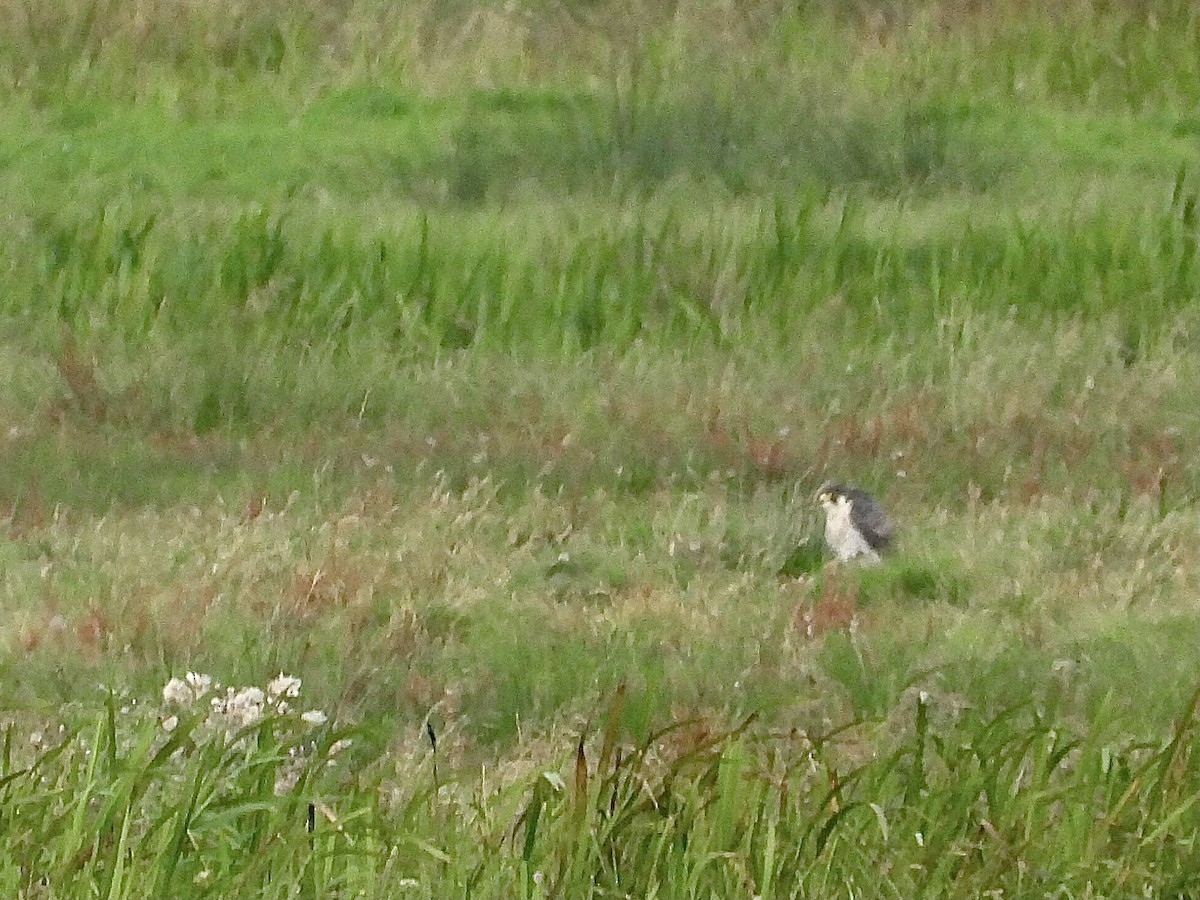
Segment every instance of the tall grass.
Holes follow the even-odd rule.
[[[575,753],[479,780],[438,766],[437,733],[423,752],[414,744],[401,765],[360,755],[358,776],[329,776],[317,750],[310,767],[290,790],[272,790],[278,768],[289,761],[282,717],[273,714],[234,737],[200,735],[194,720],[164,734],[154,720],[108,710],[78,734],[61,735],[33,755],[19,746],[12,727],[5,736],[2,782],[6,813],[0,879],[15,894],[118,897],[416,895],[600,897],[611,895],[812,897],[844,892],[896,896],[973,897],[985,893],[1187,893],[1197,886],[1190,850],[1200,825],[1195,808],[1194,709],[1187,708],[1171,730],[1148,742],[1132,740],[1104,722],[1080,733],[1056,721],[1053,712],[1018,705],[996,716],[948,715],[922,696],[915,699],[883,753],[865,759],[856,745],[866,724],[820,733],[770,734],[746,721],[730,731],[713,722],[681,722],[632,744],[617,725],[624,694],[619,692],[594,732],[581,733]]]
[[[1,311],[43,353],[54,353],[63,329],[88,343],[99,337],[126,358],[177,357],[191,382],[180,393],[197,428],[258,417],[242,388],[265,359],[387,351],[403,359],[469,347],[553,356],[644,341],[719,347],[747,338],[776,346],[833,321],[853,340],[909,338],[955,322],[967,310],[1042,320],[1112,317],[1129,348],[1169,327],[1197,295],[1195,158],[1183,110],[1197,25],[1190,6],[1096,9],[1081,3],[1059,13],[1092,62],[1062,63],[1076,50],[1038,43],[1055,15],[1025,11],[958,17],[942,6],[863,4],[846,21],[822,6],[789,13],[764,4],[723,19],[702,3],[669,19],[637,6],[625,31],[598,10],[577,14],[550,4],[524,10],[434,3],[400,14],[363,4],[215,9],[201,2],[167,13],[152,4],[108,8],[101,2],[16,6],[3,17],[12,97],[61,111],[61,123],[31,117],[32,144],[13,147],[11,265],[0,273]],[[1132,139],[1136,129],[1055,134],[1044,119],[1021,117],[1011,103],[1089,106],[1053,77],[1049,62],[1072,65],[1104,98],[1124,90],[1131,110],[1161,117],[1136,163],[1106,161],[1090,140]],[[497,16],[524,36],[499,88],[488,81],[486,27]],[[456,94],[422,68],[426,58],[453,58],[483,81]],[[225,97],[217,114],[239,126],[216,131],[189,106],[208,93]],[[392,53],[413,77],[360,72],[353,60]],[[543,60],[544,31],[560,27],[571,49]],[[1118,87],[1086,74],[1118,51],[1106,75],[1130,79]],[[1089,196],[1088,172],[1101,173],[1103,200]],[[1014,70],[1003,80],[982,68],[997,59]],[[159,95],[130,97],[121,79]],[[131,189],[123,161],[136,159],[137,183]],[[152,376],[138,364],[129,387]]]
[[[474,342],[499,348],[623,345],[636,338],[721,340],[750,326],[781,339],[835,297],[865,336],[923,332],[962,309],[1015,314],[1028,320],[1119,315],[1134,329],[1156,330],[1197,296],[1196,194],[1181,179],[1172,200],[1170,184],[1138,210],[1086,210],[1038,218],[955,215],[955,221],[915,240],[903,210],[881,225],[865,219],[866,206],[854,200],[790,203],[704,215],[691,204],[648,209],[635,205],[581,215],[565,207],[544,206],[544,221],[513,223],[500,214],[400,214],[398,222],[374,226],[316,212],[305,201],[287,200],[204,216],[131,200],[64,211],[36,220],[13,244],[14,265],[4,274],[7,315],[85,332],[95,330],[137,343],[151,335],[180,336],[225,325],[268,342],[302,334],[338,344],[362,329],[389,335],[399,348]]]
[[[1194,6],[1181,0],[1158,4],[1073,2],[1042,9],[1019,3],[993,4],[985,8],[938,2],[807,3],[791,6],[763,0],[730,10],[701,1],[669,11],[650,3],[600,4],[585,8],[541,0],[523,5],[429,1],[401,8],[368,0],[340,3],[237,3],[219,8],[204,2],[174,3],[152,0],[133,5],[97,0],[38,3],[6,0],[0,20],[3,72],[8,86],[49,100],[64,93],[136,95],[164,76],[188,81],[263,72],[336,83],[344,78],[413,79],[432,88],[458,90],[464,70],[475,83],[574,79],[582,71],[611,76],[613,61],[635,64],[645,58],[676,72],[704,60],[746,53],[787,72],[837,69],[838,54],[807,55],[832,34],[853,38],[849,58],[883,76],[888,71],[930,82],[968,83],[977,89],[1142,108],[1165,101],[1194,105],[1199,24]]]

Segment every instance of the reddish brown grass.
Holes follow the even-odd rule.
[[[857,581],[844,575],[835,564],[826,567],[821,596],[814,602],[802,601],[796,605],[793,615],[793,628],[806,639],[812,639],[832,631],[849,631],[858,621],[858,599],[859,589]]]

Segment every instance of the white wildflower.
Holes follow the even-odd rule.
[[[264,704],[266,699],[264,693],[260,688],[251,686],[244,688],[235,695],[235,700],[240,698],[242,702],[248,703],[260,706]]]
[[[186,682],[178,678],[171,678],[163,688],[162,695],[164,703],[185,706],[190,704],[194,698],[193,691]]]
[[[267,688],[267,694],[272,699],[283,697],[295,698],[299,696],[302,681],[298,678],[287,675],[281,671],[279,675],[270,681]]]
[[[277,796],[281,796],[292,791],[298,783],[306,765],[308,753],[304,748],[292,748],[289,752],[288,759],[277,769],[273,793]]]
[[[171,732],[178,726],[178,716],[172,715],[162,720],[161,724],[164,731]]]
[[[185,679],[171,678],[164,687],[162,694],[164,703],[182,706],[188,706],[205,695],[213,687],[213,681],[210,676],[193,672],[187,672]]]
[[[230,688],[230,694],[225,701],[223,712],[230,726],[236,728],[247,727],[255,724],[262,718],[265,699],[264,692],[258,687],[246,687],[235,693]]]
[[[195,672],[187,672],[185,678],[188,685],[193,692],[196,699],[203,697],[213,686],[213,680],[209,675]]]
[[[276,796],[282,796],[293,791],[298,783],[303,770],[303,764],[290,761],[277,771],[273,790]]]
[[[311,726],[319,726],[324,724],[328,721],[328,717],[322,710],[309,710],[301,714],[302,721]]]

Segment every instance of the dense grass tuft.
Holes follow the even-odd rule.
[[[1197,887],[1188,849],[1200,827],[1189,786],[1196,780],[1194,705],[1157,742],[1132,742],[1103,721],[1081,734],[1054,721],[1054,712],[1020,704],[992,717],[955,709],[921,691],[910,700],[877,754],[864,758],[861,741],[875,729],[866,723],[828,732],[771,734],[747,720],[731,730],[702,718],[680,722],[631,745],[618,723],[629,697],[621,687],[594,728],[581,733],[575,753],[541,770],[526,764],[482,782],[439,765],[438,733],[431,725],[424,750],[415,734],[395,760],[355,756],[363,774],[348,779],[340,755],[325,763],[334,742],[323,730],[309,746],[290,736],[285,714],[274,713],[233,734],[208,733],[201,717],[186,717],[165,732],[151,716],[107,709],[82,733],[58,735],[31,755],[6,735],[2,781],[11,841],[0,859],[0,877],[14,892],[50,891],[57,895],[162,896],[164,892],[276,896],[281,884],[313,895],[401,892],[429,897],[462,892],[528,896],[683,893],[809,896],[837,890],[972,897],[982,890],[1124,892],[1190,891]]]

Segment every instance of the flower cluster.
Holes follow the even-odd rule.
[[[162,690],[163,710],[161,725],[166,732],[173,732],[179,725],[179,714],[193,710],[203,701],[207,700],[208,714],[201,728],[217,734],[223,732],[225,741],[240,745],[244,740],[238,733],[257,724],[270,715],[307,729],[316,728],[328,723],[328,716],[320,709],[310,709],[296,715],[290,703],[300,697],[302,680],[282,672],[267,683],[265,690],[256,686],[223,687],[209,675],[189,672],[182,678],[172,677]],[[277,771],[275,790],[277,794],[287,793],[295,787],[317,748],[316,742],[310,740],[293,747]],[[333,743],[327,752],[329,766],[333,764],[333,757],[350,746],[350,740],[343,739]]]
[[[257,724],[263,717],[267,697],[259,687],[245,687],[235,691],[233,688],[227,688],[224,697],[214,697],[210,702],[214,713],[222,717],[229,728],[234,729],[244,728]]]
[[[249,727],[258,723],[269,710],[282,716],[292,712],[289,701],[299,697],[302,680],[282,672],[268,683],[265,691],[257,686],[249,686],[238,689],[231,687],[223,688],[210,675],[188,672],[183,679],[172,677],[162,690],[163,706],[186,711],[212,693],[209,702],[213,715],[231,730]],[[301,713],[300,718],[305,724],[315,727],[324,724],[328,719],[324,712],[314,709]],[[170,715],[163,719],[164,728],[171,731],[178,723],[178,716]]]
[[[204,697],[213,688],[213,681],[210,676],[193,672],[187,672],[185,679],[171,678],[162,691],[164,703],[185,707]]]

